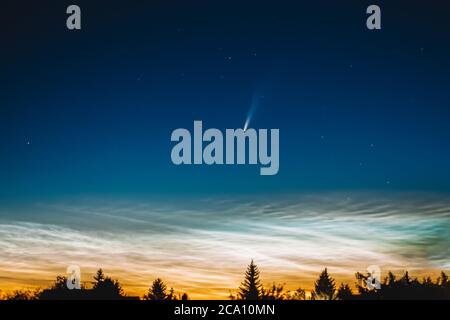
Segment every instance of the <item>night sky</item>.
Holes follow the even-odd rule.
[[[85,194],[147,194],[289,192],[317,190],[421,190],[448,191],[450,187],[450,89],[450,33],[447,4],[404,1],[378,2],[382,10],[382,30],[370,31],[365,27],[367,1],[317,1],[313,4],[234,1],[153,2],[75,1],[82,8],[82,31],[68,31],[65,26],[67,1],[42,1],[30,4],[23,1],[3,1],[2,6],[0,96],[0,195],[2,199]],[[280,173],[274,177],[258,176],[259,166],[174,166],[170,159],[170,133],[179,126],[192,130],[193,120],[202,120],[206,128],[242,128],[254,96],[262,98],[250,126],[256,128],[280,128]]]
[[[252,257],[262,268],[267,281],[289,282],[307,288],[325,265],[338,278],[354,284],[353,274],[374,263],[386,270],[406,270],[435,273],[449,268],[450,228],[450,7],[447,1],[316,1],[309,3],[298,1],[43,1],[2,0],[0,12],[0,289],[48,285],[56,274],[64,273],[69,264],[79,265],[85,274],[93,274],[100,266],[120,278],[128,293],[142,294],[155,277],[162,277],[179,289],[193,293],[194,298],[224,298],[240,283],[242,272]],[[256,100],[250,128],[280,129],[280,172],[274,176],[259,176],[260,165],[234,166],[175,166],[171,160],[171,132],[179,127],[193,130],[194,120],[202,120],[204,128],[242,128]],[[376,3],[382,10],[382,30],[369,31],[366,27],[366,6]],[[67,5],[78,4],[82,12],[82,30],[70,32],[66,27]]]

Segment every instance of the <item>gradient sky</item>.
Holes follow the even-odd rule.
[[[354,272],[365,272],[369,265],[379,265],[384,277],[389,270],[397,273],[407,270],[414,276],[431,275],[436,278],[440,270],[450,270],[450,198],[425,194],[354,194],[312,194],[254,197],[211,198],[175,200],[150,199],[62,199],[57,202],[42,202],[14,208],[2,208],[2,214],[14,215],[14,220],[0,218],[0,289],[47,287],[57,274],[64,274],[68,265],[79,265],[82,271],[81,280],[89,286],[94,272],[99,268],[121,281],[127,293],[142,296],[156,277],[161,277],[179,292],[188,292],[193,299],[212,298],[226,299],[240,284],[245,269],[252,258],[259,265],[263,284],[284,283],[289,291],[301,287],[309,291],[320,271],[325,267],[340,282],[355,284]]]
[[[178,286],[208,295],[200,289],[207,283],[199,270],[209,270],[211,265],[200,261],[192,271],[192,279],[205,282],[185,284],[166,268],[182,258],[176,239],[191,240],[201,235],[187,259],[206,259],[212,243],[223,243],[232,252],[238,248],[239,258],[216,257],[227,264],[214,280],[229,288],[250,258],[256,257],[274,272],[270,278],[278,281],[274,271],[283,270],[289,279],[295,271],[310,280],[312,272],[330,262],[323,258],[335,248],[324,246],[322,252],[302,236],[304,232],[328,241],[332,229],[345,252],[353,252],[349,243],[363,247],[360,254],[335,263],[335,271],[349,277],[353,261],[369,261],[370,256],[392,262],[382,264],[390,267],[435,270],[448,267],[449,216],[450,166],[450,36],[449,3],[444,1],[377,1],[382,10],[382,30],[368,31],[365,10],[372,1],[281,1],[126,1],[49,1],[30,2],[6,0],[0,4],[0,241],[5,259],[0,261],[1,279],[10,286],[27,283],[33,273],[43,272],[40,280],[48,280],[69,261],[77,263],[76,255],[67,255],[66,248],[79,248],[80,264],[92,272],[98,266],[114,267],[114,263],[101,259],[117,251],[84,250],[86,244],[108,242],[123,254],[141,239],[150,246],[138,248],[136,261],[118,253],[117,274],[137,285],[129,266],[134,264],[139,272],[149,268],[147,282],[160,271]],[[259,102],[249,127],[280,129],[280,170],[277,176],[259,176],[259,166],[174,166],[170,158],[172,130],[182,127],[192,130],[193,120],[202,120],[205,128],[242,128],[256,98]],[[375,221],[388,221],[367,240],[368,247],[355,231],[362,227],[352,206],[337,211],[320,202],[301,207],[301,200],[306,193],[328,202],[355,201],[377,215]],[[250,218],[243,218],[243,224],[234,223],[251,202],[255,206],[247,210],[255,215],[267,206],[262,200],[269,193],[279,217],[260,215],[261,225],[254,229]],[[82,31],[66,30],[66,6],[76,3],[82,10]],[[188,219],[194,211],[183,206],[190,198],[205,204],[199,212],[213,223],[228,223],[224,229]],[[164,225],[171,226],[166,250],[159,241],[152,246],[149,237],[160,225],[151,219],[165,217]],[[257,245],[245,250],[246,235],[253,241],[274,241],[265,257]],[[42,235],[42,256],[35,256],[30,229]],[[304,226],[311,213],[329,210],[332,217]],[[147,259],[155,250],[168,260],[164,266]],[[290,247],[279,260],[274,253],[290,246],[302,246],[302,254]],[[66,233],[83,237],[73,244],[62,235]],[[215,204],[225,199],[234,203],[227,210]],[[101,234],[113,228],[122,241]],[[135,218],[135,207],[146,207],[144,217]],[[338,221],[344,225],[345,235],[331,227]],[[284,219],[292,219],[294,231],[285,229]],[[162,202],[173,203],[172,210],[161,210]],[[376,233],[387,234],[397,241],[385,241]],[[135,230],[141,218],[148,230]],[[117,198],[127,210],[117,212]],[[408,209],[415,221],[405,217],[404,204]],[[16,271],[27,264],[30,273]],[[236,233],[241,237],[235,243],[230,237]],[[408,248],[408,259],[398,252]],[[381,194],[386,207],[377,205]],[[235,199],[246,194],[251,200]],[[50,234],[55,242],[45,242]],[[86,212],[95,213],[91,221]]]
[[[7,1],[2,4],[2,31],[0,117],[0,194],[2,199],[78,194],[127,193],[240,192],[355,189],[450,190],[450,129],[448,125],[450,96],[449,28],[447,4],[404,1],[382,3],[382,30],[371,32],[365,28],[366,1],[318,2],[311,4],[288,2],[276,5],[271,2],[222,2],[198,1],[189,3],[158,1],[144,2],[82,1],[82,31],[72,33],[65,28],[65,1],[25,4],[20,1]],[[257,128],[281,128],[281,170],[276,177],[259,177],[254,166],[174,167],[170,160],[170,134],[176,127],[192,128],[194,120],[203,120],[205,127],[242,128],[255,95],[263,96],[250,126]]]

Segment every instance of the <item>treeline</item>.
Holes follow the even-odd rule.
[[[349,284],[342,283],[338,286],[336,282],[325,268],[314,283],[314,289],[308,294],[304,289],[300,288],[293,291],[286,291],[283,284],[273,284],[265,287],[261,283],[259,267],[252,261],[245,271],[244,279],[237,291],[229,295],[231,300],[405,300],[427,299],[438,300],[450,299],[450,282],[446,273],[442,272],[434,282],[430,277],[426,277],[421,280],[410,277],[407,271],[402,277],[397,277],[391,272],[382,280],[380,289],[376,289],[369,285],[370,274],[356,273],[355,292]],[[185,293],[175,293],[174,288],[169,289],[162,279],[154,280],[147,293],[142,297],[134,297],[126,295],[119,281],[105,275],[101,268],[96,274],[90,288],[83,285],[80,290],[68,290],[67,285],[67,278],[59,275],[49,288],[42,290],[16,290],[0,297],[5,300],[140,300],[154,300],[159,301],[188,300],[189,296]]]
[[[411,278],[407,270],[402,277],[397,277],[391,272],[380,282],[380,289],[376,289],[373,282],[370,274],[356,273],[355,292],[348,284],[342,283],[338,286],[335,280],[328,272],[327,267],[323,270],[314,284],[313,290],[307,295],[305,289],[299,288],[294,291],[284,291],[284,285],[274,284],[266,288],[261,283],[259,270],[252,260],[246,271],[244,279],[236,295],[230,295],[231,300],[445,300],[450,299],[450,282],[446,272],[441,272],[440,276],[434,281],[430,277],[426,277],[421,280],[415,278]]]
[[[56,279],[50,287],[46,289],[28,290],[15,290],[0,297],[4,300],[137,300],[141,299],[140,297],[135,297],[126,295],[119,281],[105,275],[102,269],[99,269],[93,278],[94,280],[89,288],[83,284],[79,290],[69,290],[67,284],[67,277],[63,276],[57,276]],[[163,280],[158,278],[154,280],[147,293],[143,296],[142,300],[188,300],[187,294],[176,294],[173,288],[168,289]]]

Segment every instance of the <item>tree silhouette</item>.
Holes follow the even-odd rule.
[[[190,299],[186,293],[180,294],[176,294],[172,287],[167,293],[167,287],[162,279],[159,278],[153,281],[152,286],[148,291],[148,292],[143,298],[144,300],[163,301],[163,300],[168,301],[182,300],[185,301]]]
[[[95,277],[93,277],[96,282],[94,284],[94,288],[95,286],[95,285],[100,283],[104,281],[106,277],[102,269],[100,268],[101,269],[97,270],[96,275],[93,276]]]
[[[94,277],[95,282],[94,283],[92,291],[92,296],[94,299],[107,300],[114,300],[119,299],[123,297],[123,289],[118,281],[106,276],[105,275],[102,269],[99,269]]]
[[[370,274],[364,274],[357,272],[355,276],[357,280],[356,286],[358,293],[358,298],[361,298],[365,300],[374,300],[378,299],[381,295],[381,291],[374,288],[370,288],[366,285],[370,277]],[[395,280],[395,275],[390,272],[384,281],[384,285],[389,282],[394,284]]]
[[[443,287],[448,287],[450,284],[449,279],[448,281],[448,277],[445,272],[442,271],[440,276],[437,281],[437,284]]]
[[[268,289],[263,288],[262,287],[260,297],[261,295],[261,300],[284,300],[286,299],[286,295],[284,292],[284,285],[279,285],[273,284],[273,285],[268,288]]]
[[[336,294],[336,298],[339,300],[351,300],[354,298],[353,293],[349,285],[348,284],[344,284],[342,283],[338,290]]]
[[[30,290],[14,290],[14,291],[10,293],[5,295],[5,299],[8,300],[12,300],[16,301],[21,300],[34,300],[38,299],[39,295],[39,290],[34,291]]]
[[[155,280],[154,281],[151,288],[149,289],[148,294],[144,296],[145,301],[146,300],[166,300],[168,297],[166,284],[164,283],[162,279],[159,278]]]
[[[441,299],[450,299],[450,282],[448,276],[442,271],[440,276],[437,280],[436,285],[437,286],[440,288],[440,295]]]
[[[306,300],[306,293],[304,289],[300,288],[298,288],[298,289],[291,293],[289,293],[288,299],[291,300]]]
[[[259,276],[260,276],[260,272],[257,266],[255,265],[253,260],[252,260],[246,271],[244,280],[239,289],[238,297],[242,300],[257,300],[261,298],[261,286]]]
[[[183,293],[181,297],[180,296],[180,300],[185,301],[189,300],[189,297],[187,293]]]
[[[429,277],[425,277],[421,282],[416,278],[411,278],[408,272],[405,272],[402,277],[398,278],[390,271],[384,279],[379,290],[370,290],[367,288],[366,281],[368,276],[359,273],[355,274],[359,282],[357,286],[359,294],[356,298],[364,300],[425,300],[423,299],[433,300],[450,299],[450,289],[448,285],[448,279],[446,274],[442,272],[440,277],[435,282]]]
[[[169,300],[170,301],[174,300],[178,300],[175,293],[173,288],[172,287],[169,291],[169,293],[166,298],[165,300]]]
[[[65,300],[73,298],[74,294],[74,292],[70,292],[72,291],[67,288],[67,278],[63,276],[57,275],[56,279],[52,285],[47,289],[40,292],[38,298],[41,300],[57,300],[55,299]]]
[[[436,300],[450,299],[450,282],[446,273],[442,272],[434,282],[431,277],[427,276],[420,280],[411,276],[407,271],[401,276],[396,276],[390,271],[382,281],[380,289],[373,289],[368,282],[370,274],[356,273],[357,284],[356,282],[357,293],[353,293],[349,285],[342,283],[336,291],[335,280],[329,275],[327,269],[324,269],[314,284],[314,289],[311,293],[311,300],[330,300],[334,299],[343,300],[410,300],[423,299]],[[81,290],[68,290],[67,285],[67,278],[63,276],[57,276],[55,280],[50,287],[44,290],[17,290],[7,293],[0,290],[0,299],[15,300],[96,300],[137,299],[139,297],[130,297],[124,296],[122,288],[119,282],[105,275],[101,268],[95,273],[93,285],[91,290],[82,285]],[[245,277],[236,296],[231,295],[230,299],[259,300],[306,300],[305,290],[301,289],[291,292],[284,292],[284,285],[273,284],[267,288],[262,287],[260,280],[260,271],[252,260],[245,273]],[[160,279],[156,279],[143,299],[150,300],[189,300],[188,294],[176,294],[173,288],[168,290],[166,284]]]
[[[335,293],[336,289],[335,280],[329,276],[327,269],[328,268],[325,268],[320,275],[318,279],[315,283],[314,286],[314,290],[312,293],[312,299],[317,300],[333,300],[334,298]]]

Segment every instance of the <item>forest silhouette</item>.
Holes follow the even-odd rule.
[[[402,276],[398,277],[391,272],[382,280],[380,289],[373,288],[370,284],[371,274],[356,273],[354,289],[348,284],[342,283],[338,286],[335,280],[328,272],[327,267],[322,271],[315,282],[312,291],[308,294],[302,287],[292,291],[287,291],[284,284],[274,284],[267,286],[263,286],[258,266],[252,260],[244,274],[244,279],[236,291],[228,296],[232,300],[248,300],[252,301],[263,300],[269,301],[294,300],[446,300],[450,299],[450,281],[446,273],[442,271],[439,277],[435,280],[428,276],[421,279],[411,277],[407,271]],[[89,289],[84,283],[79,290],[70,290],[67,286],[67,277],[58,275],[51,286],[45,289],[27,290],[16,290],[0,296],[2,300],[139,300],[162,301],[189,300],[188,293],[175,293],[174,288],[169,289],[164,281],[159,278],[155,279],[144,296],[136,297],[126,295],[119,281],[106,275],[100,268],[95,275]]]

